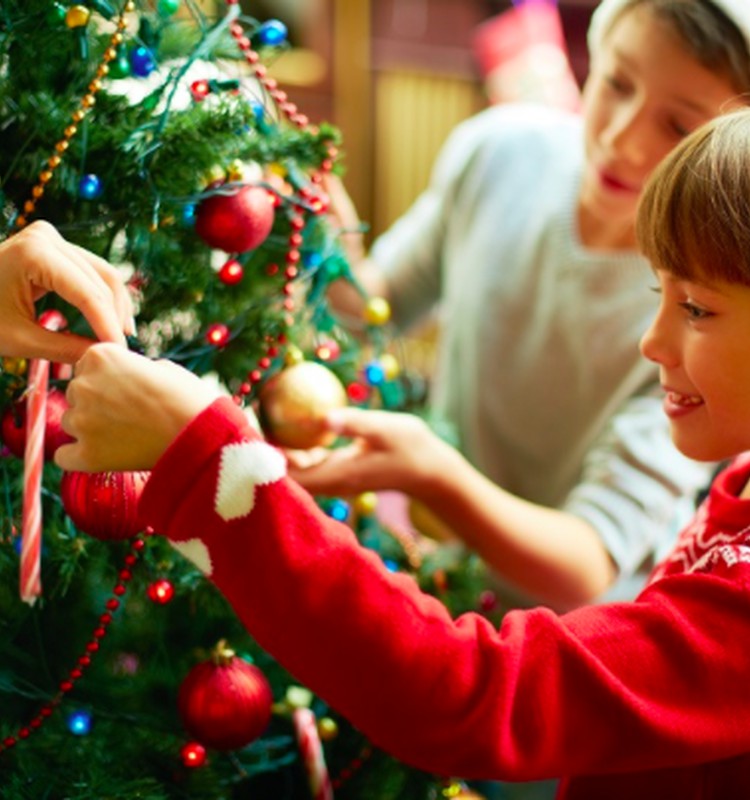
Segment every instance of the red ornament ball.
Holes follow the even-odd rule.
[[[222,751],[234,750],[248,744],[260,736],[268,724],[271,714],[272,692],[268,682],[261,670],[239,658],[230,650],[220,645],[212,658],[193,667],[181,684],[178,694],[178,710],[185,728],[202,745]]]
[[[217,194],[210,196],[201,202],[196,213],[195,231],[211,247],[231,253],[241,253],[258,247],[268,236],[273,226],[274,216],[273,196],[264,188],[255,186],[245,186],[230,194]]]
[[[143,471],[129,472],[102,472],[98,473],[64,472],[61,480],[60,495],[64,509],[77,528],[95,538],[105,541],[131,538],[143,530],[138,513],[138,503],[150,473]]]
[[[220,279],[225,285],[229,286],[238,284],[242,279],[244,275],[243,265],[235,259],[229,259],[221,267],[218,274]]]
[[[63,392],[52,388],[48,393],[46,407],[44,450],[45,460],[52,460],[55,451],[62,444],[73,441],[73,438],[63,431],[61,423],[63,414],[68,407],[67,401]],[[2,441],[11,453],[20,458],[24,457],[26,438],[26,402],[20,402],[6,410],[0,423],[0,434]]]
[[[67,326],[67,320],[63,314],[59,311],[54,309],[50,309],[41,313],[39,317],[39,323],[48,330],[57,331],[64,330]]]
[[[359,404],[366,402],[370,394],[370,389],[366,386],[357,382],[352,382],[346,386],[346,392],[349,399],[352,403]]]
[[[148,586],[147,590],[147,594],[150,600],[156,604],[161,605],[166,605],[174,598],[174,585],[167,579],[159,579]]]
[[[185,766],[191,768],[198,768],[206,764],[207,756],[205,748],[200,744],[196,742],[189,742],[182,747],[180,751],[181,758]]]
[[[224,347],[229,342],[230,336],[230,332],[229,327],[222,323],[212,323],[206,331],[205,338],[208,343],[215,347]]]

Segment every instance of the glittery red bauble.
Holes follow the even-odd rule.
[[[55,450],[63,444],[74,440],[62,430],[61,422],[62,416],[68,406],[64,393],[58,390],[52,389],[48,393],[46,404],[44,455],[46,460],[52,460]],[[2,418],[0,425],[2,441],[11,453],[20,458],[24,457],[26,437],[26,402],[21,402],[6,410]]]
[[[240,253],[258,247],[267,237],[272,229],[274,218],[273,196],[264,188],[255,186],[245,186],[230,194],[215,194],[202,201],[197,209],[195,227],[196,232],[210,247],[220,249],[230,253]]]
[[[60,493],[63,507],[78,529],[100,540],[119,540],[133,537],[144,529],[138,514],[138,502],[150,473],[143,471],[130,472],[102,472],[98,473],[64,472],[61,480]]]
[[[224,751],[237,749],[258,738],[267,726],[271,716],[272,694],[270,686],[263,673],[228,650],[226,655],[221,655],[193,667],[181,684],[178,695],[178,708],[183,724],[192,737],[205,746]]]

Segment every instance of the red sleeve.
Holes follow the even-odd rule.
[[[750,701],[744,689],[750,628],[750,580],[747,563],[665,579],[650,587],[637,602],[588,608],[560,617],[544,609],[508,613],[499,631],[476,614],[452,620],[441,602],[420,592],[412,578],[388,572],[375,554],[360,547],[349,528],[325,516],[303,490],[285,476],[281,454],[260,440],[231,401],[220,400],[193,421],[156,466],[141,502],[146,521],[202,566],[225,595],[255,640],[302,682],[343,714],[376,744],[406,762],[438,774],[519,780],[563,775],[638,770],[705,761],[747,751],[750,738]]]

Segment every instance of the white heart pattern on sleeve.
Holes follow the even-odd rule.
[[[255,441],[226,445],[222,450],[215,501],[215,512],[227,522],[248,515],[253,509],[255,502],[255,487],[264,485],[278,481],[286,475],[286,462],[283,456],[278,450],[263,442]]]
[[[263,442],[254,441],[226,445],[221,452],[214,506],[216,513],[227,522],[249,515],[255,504],[256,487],[270,484],[283,478],[286,474],[286,462],[282,454],[275,448]],[[210,577],[213,571],[213,567],[208,547],[198,538],[179,541],[171,540],[170,544],[206,575]]]

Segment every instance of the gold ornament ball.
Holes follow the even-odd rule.
[[[69,8],[66,13],[65,20],[67,27],[73,29],[87,25],[90,17],[90,11],[86,6],[80,5],[74,5]]]
[[[364,492],[355,497],[353,503],[353,507],[356,513],[361,516],[372,516],[376,511],[378,500],[377,494],[373,492]]]
[[[289,346],[284,357],[284,363],[286,368],[304,361],[304,356],[301,350],[294,346]]]
[[[338,734],[338,726],[335,720],[329,717],[322,717],[317,724],[318,731],[321,741],[330,741],[336,738]]]
[[[282,164],[278,162],[272,162],[267,168],[269,172],[277,176],[282,178],[286,178],[288,174],[287,168]]]
[[[391,309],[387,299],[380,297],[372,297],[366,304],[364,311],[364,316],[367,323],[374,326],[380,326],[384,325],[390,320],[391,314]]]
[[[6,357],[2,359],[2,370],[7,373],[17,376],[23,376],[27,370],[27,361],[23,358]]]
[[[457,797],[461,800],[485,800],[484,796],[476,792],[467,786],[462,782],[453,782],[444,788],[441,793],[443,797],[452,799]]]
[[[336,438],[336,434],[325,428],[324,419],[328,411],[347,406],[346,390],[339,380],[329,369],[315,362],[303,361],[286,368],[269,380],[260,393],[260,417],[262,425],[272,441],[281,446],[296,449],[307,449],[317,446],[329,446]]]
[[[206,172],[203,176],[203,182],[206,187],[216,183],[225,181],[227,176],[224,168],[219,165],[214,165],[206,171]]]
[[[394,380],[400,373],[400,365],[395,356],[389,353],[386,353],[380,356],[380,364],[383,369],[385,376],[387,380]]]
[[[313,698],[312,692],[308,689],[304,687],[295,685],[289,685],[285,695],[285,703],[288,709],[310,708]]]

